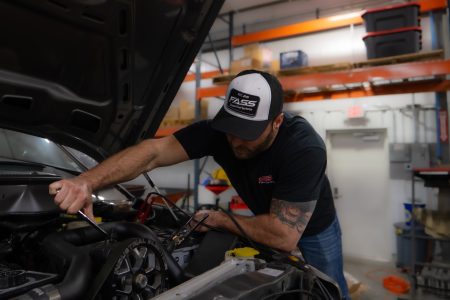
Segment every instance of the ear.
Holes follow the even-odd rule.
[[[284,119],[284,113],[280,113],[274,120],[273,123],[274,129],[279,129],[279,128],[281,125]]]

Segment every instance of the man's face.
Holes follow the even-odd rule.
[[[266,128],[262,134],[257,139],[249,141],[241,139],[235,136],[230,134],[226,134],[227,139],[229,143],[236,158],[241,159],[249,159],[269,148],[273,141],[275,137],[276,132],[273,127],[273,122],[271,122]]]

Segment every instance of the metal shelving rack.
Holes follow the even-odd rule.
[[[439,198],[438,209],[444,201],[450,201],[450,168],[435,167],[433,168],[423,168],[413,169],[412,176],[412,202],[413,212],[416,203],[415,198],[415,183],[417,178],[423,179],[425,187],[432,187],[439,188]],[[412,299],[414,299],[417,294],[418,282],[417,284],[418,267],[427,267],[425,266],[445,268],[450,270],[450,263],[445,265],[437,263],[420,263],[416,261],[416,252],[417,238],[423,238],[416,235],[416,228],[419,224],[414,213],[412,212],[411,227],[411,240],[412,244],[411,255],[411,264],[410,273],[412,292]],[[426,238],[435,241],[444,241],[450,243],[450,239],[439,239],[430,236]],[[450,296],[450,291],[441,291],[446,294],[446,297]]]
[[[279,77],[284,89],[290,91],[295,91],[295,101],[301,101],[360,97],[401,93],[429,92],[433,91],[443,93],[450,90],[450,80],[446,79],[450,76],[450,59],[441,59],[432,61],[407,63],[361,68],[354,68],[346,71],[315,74],[303,74]],[[337,20],[332,17],[318,19],[265,30],[259,32],[245,33],[241,35],[234,35],[234,12],[231,12],[219,18],[229,25],[229,35],[227,44],[229,51],[230,63],[233,58],[233,47],[242,46],[249,43],[264,42],[348,26],[360,25],[364,22],[359,14]],[[200,115],[200,99],[207,97],[224,97],[227,86],[223,85],[201,88],[201,79],[212,78],[228,71],[222,68],[216,54],[216,47],[209,36],[205,44],[209,42],[210,50],[214,51],[220,70],[200,73],[201,49],[197,58],[196,73],[186,75],[186,81],[196,80],[196,119]],[[448,8],[448,0],[418,0],[421,7],[421,13],[430,13],[442,11]],[[156,136],[159,137],[171,134],[181,127],[174,127],[157,132]],[[338,85],[349,85],[354,87],[349,89],[330,91],[329,86]],[[301,92],[312,87],[324,88],[314,95]],[[382,78],[391,82],[386,85],[379,86],[373,82],[377,78]],[[198,183],[199,162],[197,161],[194,168],[194,182]],[[198,203],[198,188],[196,184],[194,191],[195,207]],[[354,88],[355,83],[361,84],[358,88]],[[396,84],[400,80],[402,84]],[[425,80],[416,80],[421,78]]]
[[[301,91],[311,88],[324,88],[328,99],[332,99],[333,94],[339,94],[336,98],[361,97],[390,94],[438,91],[442,92],[450,89],[450,80],[443,79],[442,76],[450,75],[450,60],[433,60],[435,61],[415,62],[352,69],[347,71],[295,75],[278,77],[285,91],[296,91],[303,98],[307,98],[308,94]],[[200,99],[204,97],[217,97],[224,96],[228,85],[218,85],[198,89],[197,94]],[[354,85],[359,83],[360,89],[350,88],[343,90],[330,91],[330,87],[336,85]],[[378,81],[391,81],[393,82],[382,85],[377,84]],[[400,79],[402,81],[401,85],[397,84]],[[322,98],[318,98],[310,100],[322,100]]]

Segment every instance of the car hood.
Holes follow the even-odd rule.
[[[101,159],[145,138],[153,136],[180,86],[217,15],[223,2],[219,0],[36,0],[0,0],[0,68],[0,127],[31,133],[77,149],[97,159]]]

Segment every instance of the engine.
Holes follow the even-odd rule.
[[[94,206],[95,215],[103,216],[104,223],[100,224],[101,232],[94,227],[71,216],[61,214],[48,193],[48,184],[60,178],[53,175],[36,172],[25,176],[14,176],[10,173],[0,175],[0,299],[50,299],[55,300],[98,299],[215,299],[222,296],[226,299],[258,299],[289,291],[304,291],[307,287],[306,296],[317,295],[325,299],[335,299],[340,297],[339,290],[332,280],[294,256],[278,252],[226,232],[212,230],[205,234],[196,232],[189,225],[190,215],[175,206],[169,206],[167,202],[141,201],[136,210],[131,208],[126,212],[116,212],[113,205],[97,201]],[[241,257],[228,254],[231,249],[238,249],[250,246],[257,248],[257,255]],[[114,221],[118,219],[128,219],[128,221]]]
[[[111,238],[107,239],[92,227],[85,224],[80,228],[73,228],[76,224],[80,225],[80,221],[66,215],[62,215],[48,194],[48,184],[61,178],[53,175],[36,172],[32,174],[16,174],[9,172],[0,175],[0,299],[150,299],[169,288],[169,277],[173,284],[180,281],[181,269],[172,255],[163,248],[164,236],[171,236],[171,230],[161,231],[159,237],[148,226],[132,222],[108,222],[101,225],[104,230],[108,232]],[[104,211],[104,204],[100,210]]]

